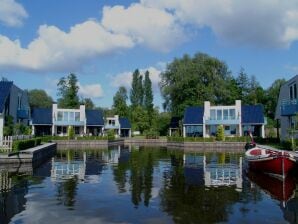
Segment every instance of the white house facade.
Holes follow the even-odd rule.
[[[256,136],[265,137],[265,121],[263,109],[262,105],[242,105],[240,100],[236,100],[234,105],[224,106],[215,106],[211,105],[209,101],[205,101],[203,107],[190,107],[186,108],[184,115],[183,122],[183,137],[206,137],[215,136],[217,129],[217,125],[223,125],[224,129],[225,136],[241,136],[246,135],[249,130]]]

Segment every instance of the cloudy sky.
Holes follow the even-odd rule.
[[[262,86],[266,89],[276,78],[284,78],[288,79],[298,73],[298,1],[288,0],[252,0],[248,1],[234,0],[142,0],[138,1],[118,0],[42,0],[0,0],[0,75],[14,81],[20,88],[27,89],[37,88],[45,90],[56,100],[56,82],[63,76],[73,73],[77,74],[80,84],[80,95],[84,97],[91,97],[98,106],[109,107],[112,103],[113,96],[120,85],[130,86],[132,71],[137,68],[144,71],[149,69],[155,92],[155,104],[160,105],[162,101],[158,89],[159,73],[176,57],[180,57],[186,53],[192,55],[197,52],[204,52],[225,61],[235,76],[242,66],[249,75],[255,75]]]

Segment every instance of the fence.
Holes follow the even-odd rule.
[[[12,150],[13,137],[11,136],[5,136],[1,138],[0,136],[0,149],[3,153],[4,152],[10,153]]]
[[[15,136],[5,136],[1,138],[0,136],[0,151],[8,153],[10,153],[12,150],[13,141],[20,140],[25,140],[33,138],[33,136],[31,135],[19,135]]]

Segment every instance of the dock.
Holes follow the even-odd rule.
[[[10,154],[0,154],[0,164],[16,164],[31,163],[35,165],[39,165],[51,157],[56,153],[56,143],[46,143],[26,150],[22,150],[16,153]]]

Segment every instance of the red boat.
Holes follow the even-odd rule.
[[[290,175],[281,180],[262,173],[257,173],[250,171],[247,174],[247,175],[251,181],[255,183],[260,187],[267,193],[272,197],[282,202],[284,207],[286,202],[294,196],[295,194],[296,185],[293,177]]]
[[[251,169],[254,170],[274,175],[277,175],[277,177],[285,177],[291,169],[293,169],[296,161],[293,155],[286,151],[268,148],[262,148],[258,146],[256,146],[246,151],[245,155]]]

